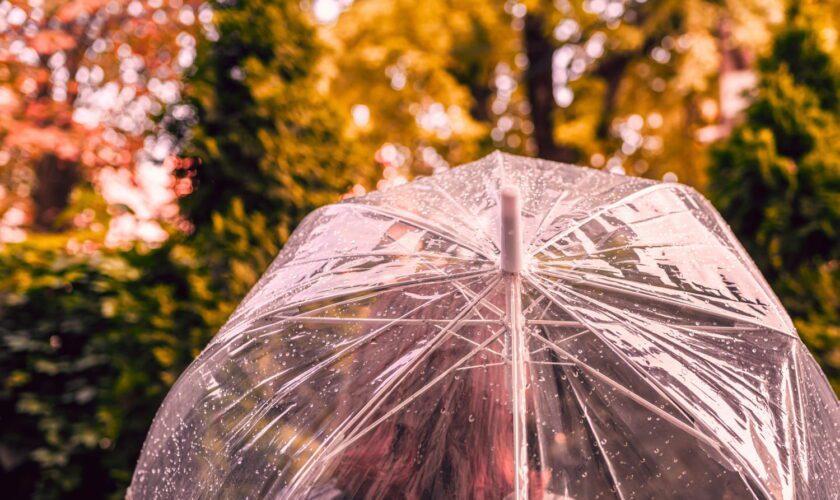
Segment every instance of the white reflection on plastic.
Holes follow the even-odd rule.
[[[691,188],[499,153],[437,176],[319,209],[304,221],[272,265],[225,326],[171,390],[148,435],[129,493],[130,498],[541,498],[550,499],[627,498],[837,498],[840,473],[840,404],[771,290],[713,207]],[[499,199],[502,186],[517,186],[521,194],[521,228],[525,265],[520,275],[499,270]]]

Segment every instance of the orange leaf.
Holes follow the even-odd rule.
[[[74,38],[65,32],[54,30],[46,30],[37,33],[30,41],[30,46],[40,54],[49,55],[61,50],[67,50],[76,47],[76,42]]]

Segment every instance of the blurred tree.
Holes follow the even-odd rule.
[[[530,63],[524,75],[528,86],[539,156],[552,156],[565,161],[573,160],[622,173],[682,181],[702,189],[705,184],[705,166],[702,153],[708,141],[700,132],[708,125],[719,121],[727,50],[747,54],[761,49],[769,40],[768,25],[782,20],[782,2],[726,2],[653,0],[649,1],[535,1],[527,1],[528,11],[524,24],[525,50]],[[736,35],[724,37],[725,31]],[[552,94],[553,102],[544,96]]]
[[[214,5],[218,40],[200,44],[196,66],[186,82],[185,97],[194,109],[194,119],[177,123],[174,133],[186,142],[182,153],[191,160],[183,162],[178,174],[188,194],[181,199],[182,214],[195,226],[194,244],[202,246],[203,259],[217,278],[217,289],[229,299],[230,310],[257,279],[298,222],[316,207],[339,200],[355,179],[370,177],[366,165],[345,140],[343,117],[333,109],[318,85],[317,63],[324,49],[317,41],[314,28],[297,3],[260,0],[243,0]],[[228,252],[235,245],[239,255],[248,255],[247,261],[232,260]],[[221,232],[226,243],[220,245]]]
[[[184,215],[194,227],[189,233],[175,232],[159,248],[149,249],[140,245],[120,251],[90,244],[87,229],[68,231],[57,236],[34,233],[23,243],[0,246],[0,423],[0,487],[11,497],[62,498],[123,497],[152,417],[175,378],[208,342],[271,261],[296,223],[315,207],[336,200],[366,170],[350,168],[356,158],[342,134],[343,125],[317,88],[319,48],[314,29],[296,2],[242,1],[214,6],[214,21],[208,38],[199,42],[196,68],[190,75],[185,94],[194,111],[166,121],[193,161],[175,161],[176,191],[182,196]],[[89,190],[77,190],[78,203],[95,209],[92,217],[98,220],[102,199]]]
[[[124,0],[16,0],[0,3],[0,177],[5,188],[0,194],[0,217],[10,209],[23,214],[34,230],[58,231],[57,218],[70,202],[71,192],[80,180],[96,181],[96,172],[105,167],[132,168],[139,159],[162,160],[167,148],[146,139],[153,124],[151,115],[159,115],[178,100],[178,79],[181,72],[193,63],[196,26],[210,21],[210,9],[199,0],[180,0],[176,2]]]
[[[662,177],[667,171],[702,189],[705,182],[703,155],[707,141],[727,131],[717,125],[730,115],[721,88],[749,85],[748,60],[736,68],[738,78],[728,78],[729,53],[740,60],[769,43],[768,25],[782,20],[781,2],[723,2],[658,0],[560,1],[477,0],[455,4],[443,0],[426,2],[314,0],[312,9],[325,25],[322,35],[335,49],[327,64],[331,93],[345,114],[353,117],[349,130],[384,168],[382,186],[467,161],[496,148],[559,160],[581,162],[630,174]]]
[[[123,495],[151,419],[166,392],[182,370],[203,347],[209,336],[196,310],[203,303],[213,302],[203,285],[193,249],[173,244],[152,253],[101,251],[91,254],[69,254],[63,249],[51,249],[25,243],[0,256],[0,319],[0,374],[0,420],[4,427],[0,439],[0,486],[7,498],[98,498]]]
[[[500,0],[470,0],[456,3],[445,0],[359,0],[339,16],[334,24],[328,24],[321,31],[322,37],[332,49],[322,65],[326,76],[323,82],[341,114],[350,118],[348,131],[369,158],[374,158],[384,170],[380,187],[403,182],[412,175],[429,174],[450,166],[470,161],[489,151],[492,144],[489,139],[490,101],[494,97],[492,87],[496,65],[506,61],[510,64],[519,45]],[[516,85],[509,68],[504,78],[505,92],[512,93]],[[338,11],[330,11],[334,15],[319,19],[327,23],[335,22]],[[330,3],[329,1],[315,2],[315,16],[321,13],[318,6]]]
[[[791,19],[777,35],[770,54],[760,62],[761,79],[757,95],[747,112],[746,122],[735,129],[731,137],[714,150],[710,174],[713,199],[777,293],[794,320],[804,340],[815,353],[835,387],[840,393],[840,322],[837,291],[840,287],[840,138],[840,73],[830,50],[832,41],[824,37],[833,29],[827,11],[805,4],[795,4],[790,15]]]
[[[188,140],[182,154],[195,160],[182,171],[184,179],[189,179],[194,191],[182,199],[183,215],[198,227],[210,223],[213,213],[226,213],[238,199],[246,214],[262,213],[270,227],[277,227],[277,242],[285,241],[294,225],[314,208],[337,200],[350,184],[350,180],[367,174],[365,167],[342,136],[345,120],[333,110],[318,84],[319,74],[316,67],[323,50],[315,38],[315,31],[296,3],[255,0],[242,0],[217,6],[215,12],[220,40],[200,45],[195,71],[187,79],[186,99],[195,108],[195,118],[178,134]]]

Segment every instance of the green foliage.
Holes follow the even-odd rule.
[[[32,237],[27,243],[0,248],[0,418],[0,486],[7,497],[90,498],[124,495],[148,428],[169,387],[214,334],[266,268],[298,221],[317,206],[336,201],[363,172],[352,171],[354,153],[340,133],[344,125],[317,89],[316,65],[320,51],[315,33],[296,2],[247,1],[217,6],[216,19],[220,40],[200,44],[196,70],[189,80],[186,97],[196,110],[197,124],[180,124],[186,153],[198,161],[178,173],[192,180],[194,191],[182,200],[183,213],[195,227],[190,235],[175,235],[159,249],[96,252],[72,256],[65,250],[67,237]]]
[[[86,256],[72,256],[63,251],[20,245],[0,254],[0,269],[7,270],[0,279],[0,419],[5,430],[0,438],[4,469],[14,470],[1,478],[4,493],[14,498],[56,498],[76,495],[100,497],[126,487],[151,418],[170,385],[210,337],[205,328],[193,329],[197,335],[187,335],[189,325],[204,324],[190,303],[194,294],[187,280],[195,272],[196,261],[177,255],[184,252],[175,244],[153,252],[104,252]]]
[[[802,266],[797,272],[783,277],[780,281],[778,287],[789,313],[793,316],[796,328],[815,355],[834,388],[836,393],[840,393],[840,264],[837,259],[814,266]]]
[[[792,316],[803,339],[816,354],[835,387],[840,393],[840,325],[837,290],[840,279],[840,145],[840,74],[829,52],[823,49],[811,19],[802,13],[779,33],[769,56],[761,62],[761,82],[744,124],[736,128],[731,137],[713,152],[710,190],[717,205],[769,281]]]
[[[318,89],[318,75],[315,66],[323,50],[317,43],[315,32],[296,2],[276,2],[264,0],[250,0],[218,5],[216,12],[219,41],[200,46],[195,72],[188,83],[187,96],[196,111],[196,125],[178,132],[189,139],[184,154],[197,160],[195,167],[186,171],[196,186],[195,192],[183,200],[182,211],[197,227],[211,223],[215,213],[227,213],[238,200],[246,214],[263,213],[267,226],[277,230],[275,244],[285,240],[296,223],[314,208],[336,200],[352,185],[351,181],[369,176],[365,171],[354,171],[350,166],[362,164],[342,139],[343,121]]]
[[[234,201],[225,216],[215,212],[210,225],[192,237],[173,237],[165,246],[153,250],[99,251],[92,254],[70,255],[51,240],[10,246],[0,253],[0,397],[0,418],[5,430],[0,436],[0,460],[5,471],[0,477],[0,487],[14,498],[91,498],[124,495],[148,428],[169,387],[218,330],[278,251],[264,217],[245,214],[241,203]]]

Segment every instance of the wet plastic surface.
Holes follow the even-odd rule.
[[[533,498],[556,499],[621,498],[838,498],[840,471],[840,404],[769,287],[712,206],[692,189],[498,153],[446,173],[321,209],[309,216],[227,324],[172,388],[151,429],[129,491],[130,498]],[[524,269],[519,275],[499,271],[499,190],[506,185],[518,186],[522,194]]]

